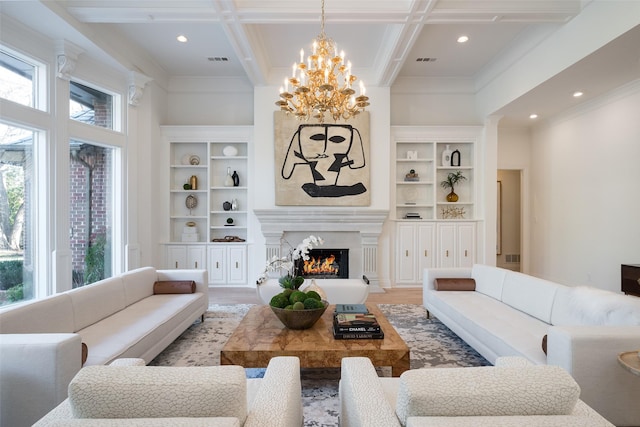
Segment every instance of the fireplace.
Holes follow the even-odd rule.
[[[315,249],[309,250],[309,260],[299,263],[296,273],[306,278],[330,279],[341,278],[349,278],[349,249],[328,249],[324,248],[320,249]]]

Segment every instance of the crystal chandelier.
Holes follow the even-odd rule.
[[[351,73],[351,61],[345,63],[345,55],[343,51],[338,55],[335,41],[326,36],[324,29],[325,20],[324,7],[324,0],[322,0],[321,31],[314,41],[312,54],[308,56],[306,63],[304,61],[304,49],[300,49],[300,62],[293,64],[291,78],[284,78],[284,86],[280,88],[280,99],[275,103],[283,111],[294,114],[298,119],[307,120],[312,117],[324,123],[325,113],[329,114],[336,121],[340,119],[348,120],[362,111],[369,105],[368,98],[365,94],[364,84],[360,80],[360,95],[356,97],[352,85],[358,78]]]

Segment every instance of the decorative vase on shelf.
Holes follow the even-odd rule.
[[[460,151],[456,149],[456,150],[453,151],[451,155],[451,166],[460,166],[461,164],[461,155]]]
[[[450,150],[450,145],[446,145],[446,147],[442,154],[442,165],[443,167],[447,167],[451,166],[451,160],[452,150]]]
[[[190,184],[190,189],[193,190],[197,190],[197,185],[198,187],[197,180],[197,176],[193,175],[190,178],[189,182]]]
[[[226,187],[230,187],[234,186],[234,180],[231,174],[231,171],[229,166],[227,169],[227,174],[225,178],[224,184]]]
[[[232,177],[233,181],[233,186],[239,186],[239,174],[238,176],[237,171],[234,170]]]
[[[447,194],[446,198],[447,202],[457,202],[459,198],[459,197],[455,192],[451,191],[451,192]]]
[[[231,204],[231,210],[235,211],[239,208],[238,207],[237,199],[233,198]]]

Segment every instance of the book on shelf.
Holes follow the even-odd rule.
[[[335,313],[369,313],[369,312],[365,304],[336,304],[335,309]]]
[[[336,332],[334,329],[334,339],[384,339],[384,334],[382,331],[378,332]]]

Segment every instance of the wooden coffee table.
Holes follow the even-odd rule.
[[[298,356],[302,368],[339,368],[343,357],[368,357],[375,366],[391,366],[393,376],[398,376],[410,368],[410,349],[395,330],[375,304],[366,304],[369,311],[375,314],[385,335],[384,339],[371,339],[337,340],[333,338],[332,322],[335,305],[329,306],[323,315],[312,328],[304,330],[289,330],[281,323],[268,305],[260,305],[252,307],[221,350],[220,359],[222,365],[239,365],[247,368],[266,367],[271,358],[277,356]]]

